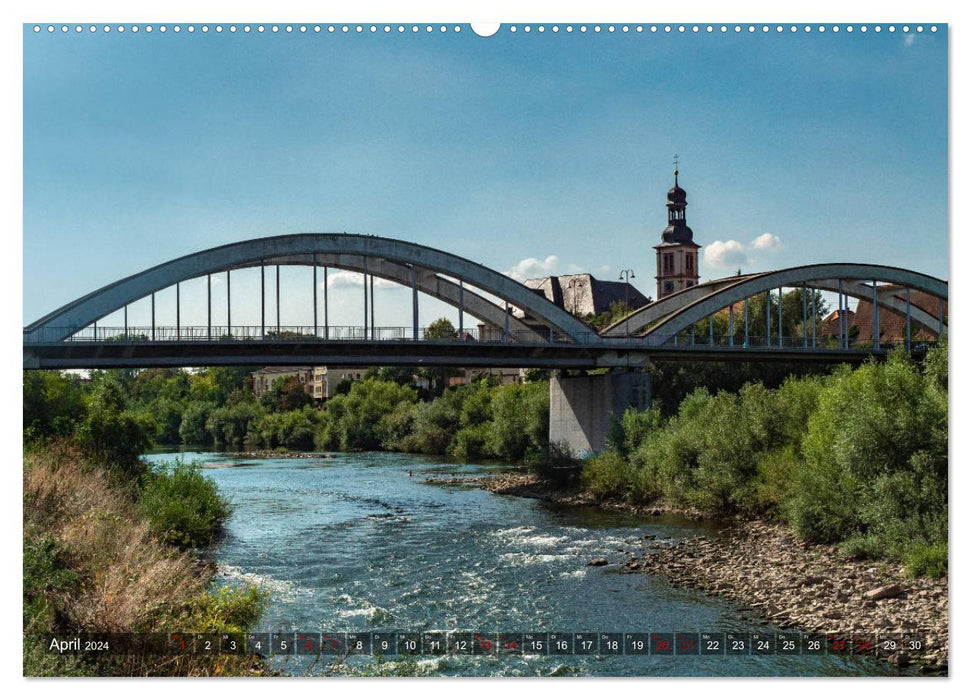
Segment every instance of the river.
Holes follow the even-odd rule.
[[[296,459],[241,459],[217,453],[182,452],[182,458],[199,463],[235,506],[225,537],[208,553],[218,564],[217,584],[258,583],[272,594],[259,631],[320,632],[462,630],[495,633],[564,632],[777,632],[723,600],[640,574],[621,574],[612,567],[586,566],[593,557],[604,556],[613,564],[622,561],[624,552],[639,552],[644,533],[671,541],[718,527],[676,518],[642,518],[590,509],[556,507],[539,501],[493,494],[469,484],[434,485],[423,483],[428,477],[493,474],[499,467],[449,464],[425,457],[383,453],[355,453]],[[509,656],[455,655],[417,658],[419,670],[438,675],[628,675],[745,676],[776,675],[895,675],[895,669],[872,659],[831,655],[647,656],[626,655],[570,656],[515,655]],[[310,667],[310,657],[271,657],[269,662],[291,675],[319,674],[321,666]],[[148,462],[157,463],[179,456],[170,452],[147,455]],[[375,664],[374,657],[351,657],[348,664]]]

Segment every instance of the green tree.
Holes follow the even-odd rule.
[[[221,405],[227,403],[232,395],[242,392],[252,394],[252,373],[258,368],[250,367],[211,367],[202,369],[190,377],[190,398],[197,400],[212,401]]]
[[[441,395],[448,383],[449,378],[460,374],[459,369],[452,367],[422,367],[419,371],[419,375],[430,383],[433,395]],[[458,337],[457,331],[452,323],[444,317],[432,322],[425,331],[424,338],[428,340],[454,339]]]
[[[450,339],[457,338],[457,331],[452,323],[448,319],[443,317],[432,322],[425,330],[424,337],[426,340],[445,339]]]
[[[204,445],[211,444],[213,440],[212,434],[207,429],[207,422],[211,413],[217,409],[217,403],[208,401],[189,401],[184,407],[179,428],[179,436],[182,443],[192,445]]]
[[[278,412],[284,412],[296,410],[313,403],[313,398],[306,390],[305,386],[296,376],[289,376],[275,382],[270,390],[260,400],[261,405],[269,411]]]
[[[157,429],[150,416],[130,411],[123,388],[109,375],[102,375],[96,381],[87,403],[86,416],[77,428],[77,435],[87,452],[120,471],[125,476],[139,476],[144,469],[139,456],[151,445],[151,437]]]
[[[206,421],[206,429],[210,434],[214,443],[219,446],[238,447],[243,446],[252,422],[264,413],[264,409],[254,402],[241,402],[231,405],[222,406],[211,412]]]
[[[354,449],[372,450],[381,448],[387,436],[388,422],[381,419],[392,413],[402,404],[414,404],[417,399],[416,391],[393,382],[384,382],[368,379],[353,383],[348,394],[333,397],[327,404],[327,419],[320,441],[324,448],[347,450]]]
[[[505,385],[498,388],[492,399],[492,428],[488,443],[488,450],[497,457],[513,461],[539,459],[546,450],[549,440],[549,395],[548,386],[543,383]]]
[[[180,402],[189,395],[190,384],[188,374],[182,369],[159,368],[139,370],[132,383],[130,398],[137,403],[148,404],[159,399]]]
[[[803,444],[805,463],[795,472],[788,512],[794,526],[802,536],[816,541],[835,542],[855,534],[866,537],[886,553],[905,559],[915,553],[914,546],[927,547],[947,541],[947,498],[948,468],[947,393],[931,374],[923,374],[902,350],[894,352],[884,364],[871,361],[852,372],[844,371],[822,391]]]
[[[616,300],[610,303],[609,309],[596,316],[590,312],[581,318],[581,319],[596,330],[600,330],[619,321],[628,315],[633,309],[629,308],[626,302],[622,300]],[[633,333],[639,330],[631,326],[631,332]]]
[[[23,427],[26,437],[39,437],[49,435],[58,435],[65,436],[73,433],[76,425],[83,419],[86,411],[84,387],[79,376],[55,371],[32,371],[23,371]]]
[[[414,376],[418,373],[418,369],[413,367],[382,367],[376,368],[372,367],[365,372],[363,378],[366,379],[375,379],[381,381],[393,381],[401,385],[406,386],[411,385],[414,381]]]

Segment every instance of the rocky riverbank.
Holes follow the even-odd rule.
[[[330,459],[335,456],[328,453],[306,452],[267,450],[256,450],[254,451],[232,452],[226,453],[227,456],[237,459],[305,459],[309,458]]]
[[[530,473],[511,472],[494,476],[482,477],[474,477],[483,489],[499,494],[538,499],[565,505],[595,507],[641,515],[654,515],[675,514],[695,520],[711,519],[710,515],[694,508],[683,509],[675,508],[660,504],[653,504],[645,506],[632,504],[624,501],[599,499],[587,492],[570,485],[556,484]]]
[[[924,648],[920,652],[898,647],[887,651],[877,642],[878,652],[889,661],[902,666],[917,664],[924,673],[947,673],[948,655],[948,580],[908,577],[900,565],[886,562],[855,562],[841,555],[835,546],[812,545],[798,541],[785,526],[736,519],[717,537],[696,537],[674,543],[656,540],[652,534],[645,535],[642,553],[626,553],[623,559],[596,563],[617,565],[621,571],[661,576],[678,585],[696,588],[748,607],[773,624],[807,632],[872,635],[905,640],[919,640]],[[577,489],[551,484],[528,474],[508,474],[484,479],[481,487],[496,493],[541,499],[562,504],[603,507],[653,516],[673,512],[692,517],[705,517],[701,512],[670,509],[659,506],[639,507],[617,502],[604,503]]]

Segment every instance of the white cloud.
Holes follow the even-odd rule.
[[[776,235],[766,232],[757,237],[752,241],[751,246],[753,249],[763,251],[776,251],[781,249],[782,247],[781,239]]]
[[[327,285],[328,289],[342,289],[358,287],[362,287],[364,282],[362,273],[344,270],[329,270],[327,277]],[[375,288],[388,288],[400,286],[395,283],[375,276],[374,281]],[[321,279],[321,287],[324,283]]]
[[[543,261],[536,258],[527,258],[522,260],[517,263],[509,270],[505,274],[521,282],[527,279],[550,276],[558,274],[559,264],[559,258],[555,255],[549,255]]]
[[[705,264],[718,268],[746,265],[748,264],[748,258],[742,243],[734,240],[726,241],[715,241],[704,248],[704,258]]]
[[[611,272],[611,266],[609,265],[602,265],[599,269],[598,267],[598,272],[602,275],[606,276],[607,275]]]

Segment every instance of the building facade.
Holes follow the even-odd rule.
[[[342,381],[358,381],[362,379],[368,368],[356,367],[338,367],[322,366],[314,368],[313,397],[318,400],[324,400],[334,397],[338,386]]]
[[[266,367],[252,373],[254,394],[260,399],[268,393],[276,382],[291,377],[296,377],[309,394],[312,390],[314,374],[314,368],[293,366],[291,367]]]
[[[356,381],[362,379],[369,368],[363,367],[331,367],[325,366],[303,367],[291,366],[293,367],[266,367],[252,373],[254,394],[260,399],[271,390],[274,384],[286,378],[293,377],[298,379],[306,392],[310,394],[315,400],[322,401],[333,397],[340,382],[344,380]]]
[[[685,211],[687,206],[686,193],[678,184],[678,170],[675,169],[675,186],[667,193],[668,224],[663,231],[661,244],[654,246],[656,253],[656,264],[657,298],[659,299],[697,284],[699,280],[699,251],[701,247],[693,241],[693,233],[686,223]]]

